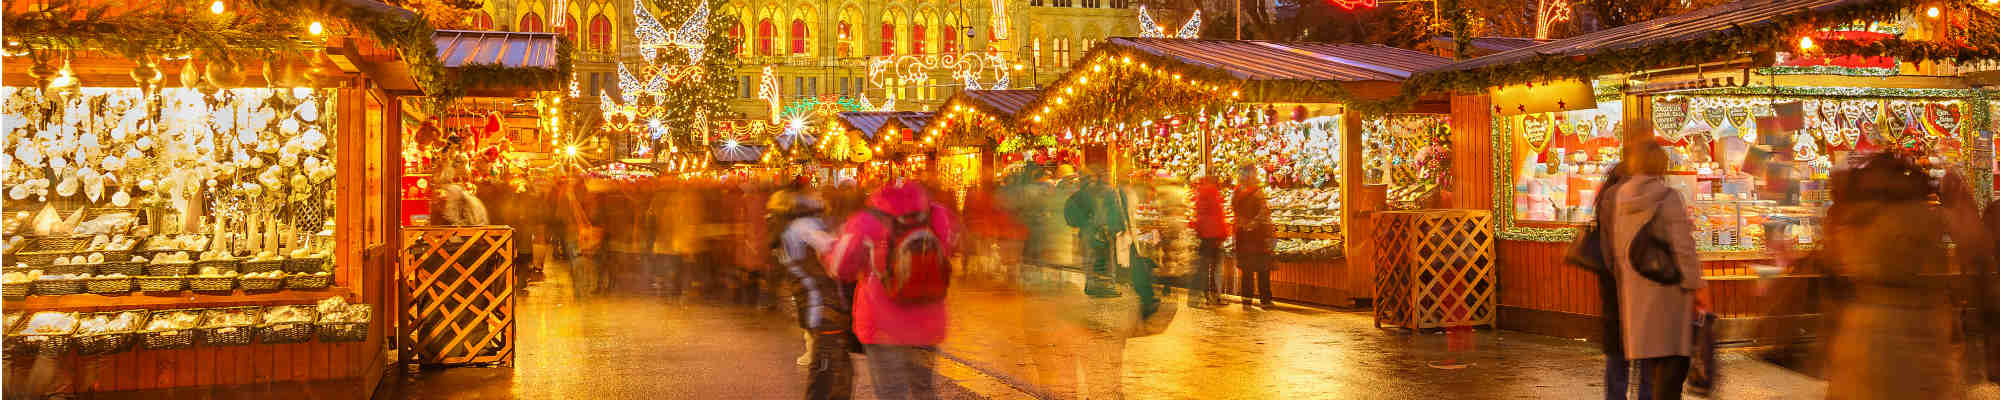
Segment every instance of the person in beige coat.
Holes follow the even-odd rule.
[[[1840,307],[1832,313],[1834,329],[1826,343],[1827,399],[1959,399],[1967,394],[1959,379],[1965,375],[1957,347],[1964,345],[1956,340],[1959,311],[1955,308],[1950,281],[1924,275],[1948,273],[1951,261],[1945,238],[1957,220],[1969,219],[1964,212],[1948,212],[1972,206],[1968,186],[1954,176],[1948,177],[1945,193],[1938,193],[1944,210],[1931,207],[1929,197],[1936,192],[1922,169],[1891,154],[1870,156],[1861,166],[1835,177],[1834,205],[1827,210],[1828,234],[1822,249],[1831,253],[1831,273],[1847,285]],[[1951,238],[1977,240],[1978,232],[1965,232]],[[1978,246],[1968,244],[1957,250],[1971,252]]]
[[[1611,221],[1602,225],[1609,228],[1607,245],[1612,247],[1619,298],[1619,308],[1625,357],[1639,364],[1640,389],[1651,392],[1654,400],[1678,400],[1689,369],[1695,343],[1694,320],[1697,309],[1704,309],[1707,304],[1698,304],[1697,291],[1705,287],[1692,235],[1692,223],[1683,194],[1667,185],[1662,177],[1668,166],[1667,153],[1657,142],[1649,139],[1630,140],[1623,150],[1623,160],[1632,179],[1618,186]],[[1662,284],[1639,274],[1634,267],[1631,250],[1641,235],[1649,235],[1666,243],[1682,278],[1678,284]]]

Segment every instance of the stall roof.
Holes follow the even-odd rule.
[[[432,35],[442,65],[464,86],[467,95],[478,97],[526,97],[537,91],[562,90],[567,83],[569,67],[559,55],[564,49],[558,34],[551,33],[449,30],[438,30]]]
[[[961,92],[963,97],[978,104],[1003,117],[1012,117],[1024,110],[1041,97],[1043,90],[1027,89],[1016,89],[1014,90],[966,90]]]
[[[448,30],[437,30],[432,37],[438,48],[438,55],[446,68],[458,68],[474,64],[495,64],[503,67],[522,68],[557,68],[556,56],[558,35],[554,33],[484,31]]]
[[[1117,37],[1108,39],[1103,46],[1123,47],[1227,72],[1238,79],[1253,80],[1343,81],[1400,81],[1419,71],[1449,64],[1449,59],[1422,52],[1374,44],[1346,44],[1244,40],[1221,40]]]
[[[1491,66],[1516,63],[1543,57],[1560,57],[1588,55],[1608,51],[1637,48],[1663,43],[1696,40],[1730,32],[1746,26],[1768,23],[1783,15],[1804,12],[1821,12],[1840,7],[1871,2],[1871,0],[1744,0],[1709,7],[1685,13],[1598,31],[1532,46],[1461,61],[1436,69],[1440,71],[1468,70]]]
[[[838,114],[840,119],[846,124],[854,129],[862,131],[865,137],[869,139],[875,139],[882,128],[893,122],[905,129],[915,131],[923,129],[928,123],[934,114],[930,112],[900,111],[865,111],[863,112],[842,112]]]
[[[1549,41],[1530,38],[1490,36],[1491,37],[1473,37],[1468,45],[1474,50],[1470,53],[1483,55],[1509,51],[1545,43]],[[1455,44],[1455,39],[1449,36],[1437,36],[1432,38],[1432,43],[1449,48]]]

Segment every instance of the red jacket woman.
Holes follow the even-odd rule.
[[[1196,186],[1194,192],[1194,218],[1190,221],[1189,226],[1194,229],[1198,237],[1205,239],[1220,239],[1228,237],[1231,231],[1231,227],[1224,215],[1224,198],[1221,193],[1221,189],[1214,178],[1210,177],[1201,180]]]

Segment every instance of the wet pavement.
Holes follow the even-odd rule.
[[[519,342],[514,367],[463,367],[426,370],[413,376],[391,377],[375,395],[384,399],[791,399],[804,396],[805,373],[795,362],[804,349],[804,339],[791,319],[772,311],[699,300],[671,300],[639,295],[610,296],[573,301],[565,267],[556,263],[545,270],[549,278],[530,283],[517,302]],[[940,393],[948,399],[1024,398],[1007,393],[1010,389],[959,365],[941,365]],[[857,369],[856,399],[874,399],[865,367]]]
[[[1484,329],[1473,334],[1473,350],[1450,352],[1445,334],[1376,329],[1368,311],[1341,311],[1282,304],[1269,309],[1228,306],[1210,310],[1183,308],[1166,332],[1128,341],[1122,382],[1127,399],[1280,399],[1303,398],[1376,399],[1456,398],[1469,399],[1601,399],[1602,357],[1595,343]],[[790,320],[778,312],[703,301],[670,300],[634,295],[573,301],[560,265],[551,265],[548,279],[530,284],[520,303],[519,350],[514,367],[436,369],[386,382],[378,398],[443,399],[666,398],[683,399],[783,399],[803,396],[804,371],[795,364],[804,342]],[[994,285],[961,284],[951,296],[950,337],[942,348],[940,388],[945,399],[1022,399],[1046,389],[1038,380],[1028,338],[1048,332],[1024,321],[1024,296]],[[1724,353],[1723,399],[1824,399],[1824,382],[1753,358],[1744,350]],[[856,398],[873,398],[865,368],[857,368]],[[1983,384],[1968,398],[2000,398],[2000,390]],[[1464,369],[1439,369],[1431,365],[1448,359],[1470,364]]]

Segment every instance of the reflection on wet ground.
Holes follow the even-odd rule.
[[[1476,399],[1576,399],[1601,397],[1602,358],[1594,343],[1501,331],[1478,331],[1475,350],[1455,354],[1446,350],[1446,336],[1375,329],[1366,311],[1335,311],[1285,304],[1268,310],[1229,306],[1211,310],[1183,309],[1166,333],[1129,340],[1124,355],[1123,386],[1127,399],[1279,399],[1302,398],[1375,399],[1453,398]],[[726,304],[635,296],[617,296],[575,302],[560,278],[533,283],[521,301],[520,349],[514,368],[461,368],[429,371],[387,383],[378,398],[447,399],[553,399],[562,398],[783,399],[803,396],[804,374],[795,364],[804,344],[792,321],[779,313]],[[944,398],[1027,398],[1043,389],[1028,344],[1028,336],[1049,332],[1025,323],[1020,292],[991,285],[960,285],[949,300],[953,309],[950,332],[940,364]],[[1749,357],[1744,351],[1725,353],[1724,397],[1758,399],[1823,399],[1826,383]],[[856,397],[873,398],[865,368],[857,368]],[[1461,370],[1434,369],[1427,363],[1453,358],[1473,364]],[[1981,385],[1968,398],[2000,398],[1992,385]]]

